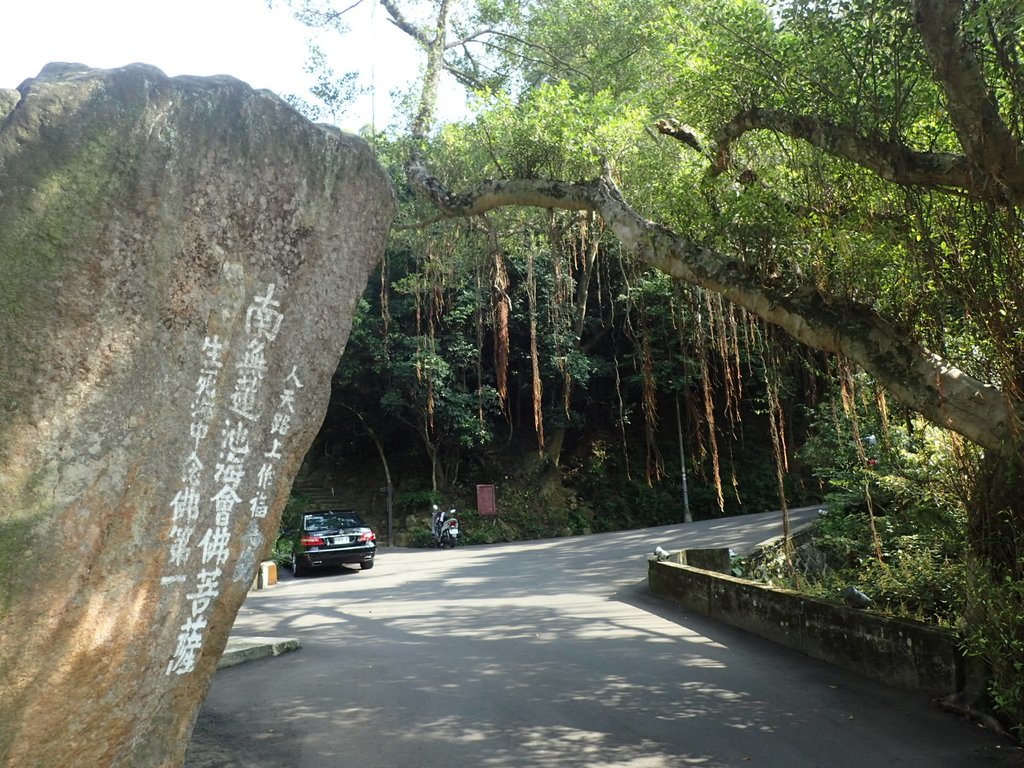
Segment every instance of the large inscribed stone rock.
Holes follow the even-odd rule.
[[[229,78],[169,78],[147,65],[97,72],[76,65],[52,65],[18,89],[0,94],[0,710],[0,763],[13,767],[180,766],[191,729],[233,621],[276,526],[296,471],[324,416],[332,374],[348,335],[355,304],[382,250],[395,211],[391,185],[362,140],[312,125],[274,96]]]

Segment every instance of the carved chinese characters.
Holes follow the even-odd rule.
[[[166,667],[166,675],[192,673],[203,644],[209,606],[220,594],[220,581],[233,550],[241,552],[239,580],[251,579],[260,538],[248,527],[245,542],[232,541],[232,522],[239,514],[258,519],[267,517],[272,493],[280,468],[282,440],[289,435],[297,391],[303,387],[294,364],[278,390],[277,401],[269,415],[265,412],[264,381],[268,373],[267,348],[278,338],[284,318],[275,295],[275,283],[255,295],[245,311],[243,352],[232,370],[225,370],[225,344],[217,335],[204,337],[199,376],[196,382],[189,429],[192,449],[182,462],[181,487],[171,501],[171,525],[166,574],[160,578],[162,586],[185,584],[191,589],[185,596],[191,607],[179,628],[172,657]],[[220,445],[211,473],[215,492],[207,498],[203,498],[204,478],[207,468],[202,457],[212,439]],[[217,390],[225,385],[230,393],[226,401],[227,411],[217,429]]]

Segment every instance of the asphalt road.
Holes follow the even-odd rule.
[[[438,550],[382,550],[372,571],[339,570],[301,580],[287,579],[247,600],[233,632],[299,638],[302,649],[279,657],[220,670],[196,724],[186,768],[291,768],[300,766],[382,768],[516,768],[823,767],[918,766],[928,768],[1016,765],[1020,754],[1006,740],[941,710],[924,697],[881,686],[697,615],[682,613],[646,594],[646,557],[656,547],[727,545],[741,552],[782,531],[778,512],[657,529],[525,543]],[[813,509],[795,516],[813,519]]]

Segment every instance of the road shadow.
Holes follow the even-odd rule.
[[[316,765],[413,766],[471,765],[486,768],[559,768],[771,765],[846,768],[893,765],[935,768],[1009,765],[1010,746],[949,715],[922,698],[879,685],[701,616],[681,612],[646,592],[646,556],[657,545],[727,540],[740,546],[776,527],[772,521],[755,521],[752,529],[740,534],[733,527],[648,530],[605,536],[442,551],[381,551],[374,570],[295,580],[276,596],[255,599],[245,625],[274,635],[301,637],[302,651],[220,672],[197,724],[186,768]],[[270,692],[261,703],[257,690]]]

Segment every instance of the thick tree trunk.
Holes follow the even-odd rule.
[[[969,511],[969,539],[973,554],[979,564],[986,564],[991,577],[998,579],[1009,578],[1015,581],[1024,581],[1024,497],[1021,493],[1021,485],[1024,478],[1024,450],[1009,445],[1007,450],[1001,451],[992,450],[987,452],[980,466]]]
[[[998,192],[1004,202],[1019,205],[1024,204],[1024,145],[1010,131],[1001,116],[996,96],[988,84],[973,45],[961,31],[961,18],[968,4],[958,0],[914,0],[915,23],[938,80],[946,95],[948,112],[967,157],[986,179],[985,183],[975,183],[974,190],[987,186]]]
[[[434,121],[441,75],[444,70],[444,54],[446,49],[448,16],[450,8],[450,0],[439,0],[432,28],[425,26],[417,26],[407,20],[396,2],[392,0],[381,0],[381,3],[389,13],[392,23],[411,37],[425,52],[427,59],[421,92],[416,115],[411,123],[410,132],[414,139],[421,140],[426,138]]]
[[[390,183],[363,142],[312,125],[275,97],[228,78],[168,78],[149,66],[99,72],[58,64],[22,86],[20,101],[0,114],[0,390],[0,755],[5,766],[178,766],[238,608],[253,581],[268,535],[274,533],[294,475],[324,416],[331,378],[349,330],[354,307],[382,250],[395,209]]]

